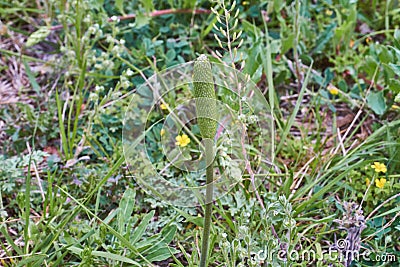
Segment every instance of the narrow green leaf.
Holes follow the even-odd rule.
[[[41,261],[41,262],[48,256],[46,255],[36,254],[38,255],[30,255],[28,256],[23,260],[17,263],[16,267],[23,267],[28,265],[26,264],[32,263],[37,261]]]
[[[0,231],[6,239],[8,244],[12,246],[12,247],[18,255],[22,255],[23,253],[21,249],[16,245],[10,236],[8,232],[4,226],[3,225],[0,229]]]
[[[25,71],[28,77],[30,83],[32,87],[38,96],[39,95],[41,94],[40,89],[40,87],[36,80],[36,79],[33,74],[31,70],[29,65],[28,65],[26,60],[24,58],[23,62],[25,69]]]
[[[316,47],[312,50],[312,54],[318,52],[320,52],[330,40],[331,40],[335,33],[335,29],[337,25],[335,21],[334,23],[332,23],[326,28],[324,32],[321,33],[318,37],[316,41]]]
[[[177,229],[178,228],[174,225],[170,225],[172,226],[165,227],[161,232],[162,237],[163,235],[163,239],[160,241],[166,244],[169,244],[173,239],[176,233]]]
[[[203,218],[201,217],[193,216],[179,209],[174,209],[183,216],[186,220],[186,222],[191,222],[200,227],[203,227]]]
[[[153,209],[151,212],[147,214],[136,228],[133,233],[130,240],[131,244],[135,244],[136,242],[140,240],[140,239],[143,235],[149,223],[153,216],[154,216],[155,212]]]
[[[119,232],[124,235],[126,231],[125,226],[126,224],[129,220],[132,214],[134,208],[136,192],[129,188],[124,192],[124,193],[120,201],[119,207],[118,220]]]
[[[157,261],[162,261],[168,259],[170,256],[171,258],[171,253],[168,247],[163,247],[146,256],[147,259],[152,262]],[[172,253],[177,253],[177,250],[173,250]]]
[[[116,254],[104,251],[93,251],[92,250],[91,255],[98,257],[101,257],[120,262],[123,262],[135,265],[136,266],[142,266],[137,262],[132,260],[132,259]],[[69,247],[66,249],[77,255],[79,255],[82,253],[83,249],[73,246]]]
[[[400,206],[398,207],[396,207],[390,210],[375,216],[374,217],[369,220],[371,220],[381,217],[400,211]]]
[[[300,92],[293,111],[289,119],[286,124],[283,134],[281,136],[281,140],[276,150],[276,153],[278,153],[285,143],[286,139],[287,136],[294,122],[296,116],[300,108],[308,82],[313,64],[312,63],[309,67]]]
[[[136,266],[142,266],[142,265],[135,261],[124,256],[119,255],[108,252],[100,251],[93,251],[92,254],[94,256],[103,257],[108,259],[127,263],[132,264]]]

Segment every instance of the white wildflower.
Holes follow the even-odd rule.
[[[126,72],[126,76],[130,77],[130,76],[134,75],[134,72],[130,69],[128,68]]]

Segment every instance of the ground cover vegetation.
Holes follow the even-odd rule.
[[[124,116],[132,96],[150,97],[140,87],[154,74],[194,60],[204,53],[210,62],[233,68],[258,86],[270,110],[274,123],[270,141],[273,153],[266,159],[257,158],[251,153],[247,154],[248,164],[235,187],[212,203],[208,261],[208,266],[396,266],[400,263],[400,140],[400,6],[397,0],[260,1],[146,0],[0,0],[0,266],[199,266],[204,226],[204,206],[188,207],[173,206],[159,200],[139,186],[134,173],[124,157],[122,133]],[[147,151],[151,163],[166,162],[169,158],[159,146],[160,139],[169,134],[160,123],[186,94],[183,90],[168,95],[150,118],[137,107],[133,119],[141,123],[147,120],[151,126],[146,133]],[[240,149],[228,154],[222,143],[217,143],[219,150],[214,166],[234,177],[239,169],[229,158],[244,157]],[[187,151],[187,156],[200,152],[195,138],[201,139],[201,132],[194,126],[190,134],[185,131],[173,137],[175,147]],[[183,172],[173,165],[163,169],[163,176],[177,183]],[[249,139],[257,144],[257,128],[248,127]],[[269,167],[268,175],[256,172],[260,162]],[[254,191],[253,176],[261,177],[262,181]],[[248,126],[253,118],[245,115],[240,118]],[[223,101],[230,94],[217,93],[216,98]],[[360,257],[344,255],[350,251],[360,252]],[[255,145],[247,151],[256,151]]]

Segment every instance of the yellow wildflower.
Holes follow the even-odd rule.
[[[178,141],[174,144],[181,146],[179,147],[184,147],[188,145],[190,142],[190,141],[189,137],[185,134],[181,135],[182,136],[178,135],[176,138],[176,141]]]
[[[374,162],[374,165],[371,165],[371,169],[372,168],[376,171],[374,172],[380,173],[378,172],[386,173],[387,170],[387,166],[386,168],[385,164],[378,162]]]
[[[395,110],[396,110],[400,109],[400,107],[396,105],[392,105],[391,108]]]
[[[370,180],[371,179],[367,178],[365,180],[367,186],[371,185],[370,184]]]
[[[160,135],[161,137],[165,134],[165,130],[163,127],[160,131]]]
[[[333,11],[329,9],[328,8],[325,12],[325,13],[327,16],[331,16],[333,13]]]
[[[6,35],[8,31],[8,30],[7,26],[3,24],[0,22],[0,36]]]
[[[329,83],[327,90],[328,88],[329,93],[332,95],[338,95],[339,93],[339,89],[336,87],[330,84]]]
[[[369,44],[371,44],[373,41],[371,37],[367,37],[366,39],[366,43]]]
[[[355,44],[354,40],[350,40],[349,46],[351,47],[349,48],[353,48],[354,44]]]
[[[169,105],[168,107],[168,104],[166,104],[162,103],[160,106],[161,109],[164,110],[168,109]]]
[[[382,189],[384,186],[387,180],[384,178],[380,178],[382,179],[377,179],[375,180],[376,186],[377,187]]]

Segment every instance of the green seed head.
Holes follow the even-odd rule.
[[[198,125],[200,129],[200,132],[203,138],[214,138],[216,133],[217,125],[216,116],[217,118],[216,98],[214,89],[214,85],[211,67],[211,65],[207,57],[203,54],[195,61],[194,66],[193,80],[194,88],[194,96],[196,99],[196,109]]]

